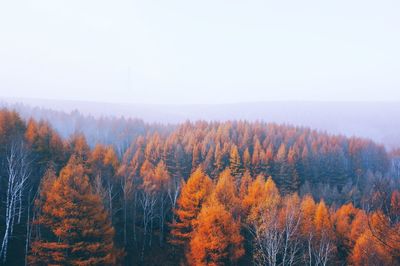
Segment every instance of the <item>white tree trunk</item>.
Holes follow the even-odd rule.
[[[22,214],[22,201],[23,191],[27,183],[30,174],[29,171],[29,164],[27,160],[27,152],[25,151],[22,143],[13,143],[11,146],[7,159],[8,180],[6,198],[5,229],[1,246],[0,257],[6,263],[9,240],[13,235],[13,231],[15,222],[15,218],[17,218],[17,222],[20,223]]]

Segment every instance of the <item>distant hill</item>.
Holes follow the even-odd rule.
[[[368,138],[383,144],[389,149],[400,147],[400,103],[396,102],[264,102],[225,104],[202,105],[172,105],[112,103],[59,100],[24,99],[1,99],[0,106],[13,107],[21,112],[31,110],[26,113],[38,116],[38,110],[31,107],[37,107],[68,112],[76,110],[83,114],[96,116],[110,116],[132,118],[138,118],[150,123],[178,123],[188,120],[205,120],[209,121],[244,120],[254,121],[258,120],[269,122],[284,123],[309,127],[336,134],[343,134],[347,136],[356,136]]]

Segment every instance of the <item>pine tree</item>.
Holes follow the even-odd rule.
[[[79,159],[72,157],[67,165],[61,172],[59,177],[53,182],[41,208],[41,213],[37,221],[38,225],[44,228],[47,233],[33,243],[31,253],[29,260],[31,264],[41,265],[115,265],[116,261],[116,250],[113,243],[114,231],[111,225],[108,215],[103,206],[100,197],[94,193],[88,177],[85,173],[85,169]]]

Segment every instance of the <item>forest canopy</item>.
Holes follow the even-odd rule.
[[[0,112],[0,152],[1,242],[0,259],[4,265],[184,265],[331,265],[339,264],[362,265],[400,265],[400,155],[398,151],[389,152],[381,145],[367,139],[330,134],[303,127],[260,122],[235,121],[217,122],[188,122],[173,126],[149,124],[136,120],[82,118],[82,127],[68,136],[60,135],[48,121],[21,118],[18,113],[3,108]],[[84,133],[85,121],[94,128],[89,135]],[[93,132],[99,132],[98,138],[93,138]]]

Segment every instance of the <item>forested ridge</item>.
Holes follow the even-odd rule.
[[[76,132],[70,136],[61,137],[47,121],[24,120],[15,112],[5,109],[0,111],[0,228],[1,240],[0,261],[7,265],[272,265],[400,265],[400,151],[387,152],[383,146],[366,139],[333,135],[302,127],[260,122],[233,121],[219,122],[188,122],[175,126],[148,125],[141,121],[105,120],[98,132],[114,133],[98,139],[107,140],[97,143],[87,140],[85,134]],[[92,117],[93,125],[99,122]]]

